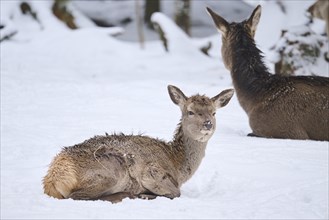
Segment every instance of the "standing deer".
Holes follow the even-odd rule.
[[[329,78],[316,76],[284,76],[271,74],[263,61],[262,53],[256,46],[254,39],[255,32],[261,15],[261,7],[259,4],[251,14],[250,18],[238,23],[234,22],[230,23],[207,7],[207,9],[222,37],[222,46],[221,51],[225,67],[230,71],[234,87],[240,104],[247,114],[249,118],[249,123],[252,130],[251,136],[274,138],[329,140]]]
[[[117,202],[127,197],[134,198],[152,199],[159,195],[173,199],[180,196],[180,188],[183,183],[190,179],[199,166],[204,155],[207,143],[215,131],[216,125],[215,110],[222,107],[229,102],[234,92],[233,89],[225,90],[213,98],[197,95],[186,97],[182,91],[176,87],[169,85],[168,90],[171,100],[181,108],[182,117],[171,142],[167,142],[157,139],[139,135],[115,135],[97,136],[77,145],[64,148],[53,160],[46,175],[43,180],[44,192],[50,196],[60,199],[72,198],[78,200],[105,200],[113,202]]]

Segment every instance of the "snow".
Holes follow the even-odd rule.
[[[105,22],[106,20],[108,25],[120,25],[125,19],[129,18],[134,17],[135,13],[135,1],[73,1],[72,4],[89,17],[96,20],[100,20],[105,18]]]
[[[247,116],[240,106],[235,95],[228,105],[217,111],[217,130],[208,144],[205,157],[196,173],[181,189],[181,197],[173,200],[159,197],[154,200],[134,200],[126,199],[117,204],[101,201],[89,201],[59,200],[49,197],[43,193],[42,180],[53,157],[65,146],[71,146],[94,136],[113,132],[140,133],[170,141],[180,117],[180,109],[172,103],[167,92],[167,84],[177,85],[187,95],[198,93],[214,96],[224,89],[232,88],[231,76],[222,63],[219,53],[221,44],[219,34],[202,39],[216,41],[212,51],[213,57],[207,57],[193,48],[194,52],[188,53],[191,49],[182,46],[166,53],[160,40],[146,42],[145,49],[141,50],[138,43],[119,40],[109,35],[121,30],[112,29],[87,28],[71,31],[51,18],[45,11],[41,16],[45,17],[44,29],[24,28],[15,23],[17,29],[21,32],[10,41],[1,42],[1,219],[269,219],[328,219],[328,142],[305,140],[287,140],[258,138],[245,136],[250,132]],[[167,18],[160,15],[156,18],[162,23],[167,23]],[[46,7],[42,1],[35,1],[36,7]],[[174,29],[170,29],[172,36],[179,34]],[[29,25],[33,21],[19,20]]]
[[[255,38],[258,44],[264,49],[269,48],[274,45],[274,44],[280,36],[282,29],[288,29],[292,26],[296,26],[308,23],[308,18],[306,15],[306,9],[315,1],[306,0],[308,1],[286,1],[282,2],[285,8],[285,12],[283,12],[279,4],[275,1],[264,1],[261,3],[262,7],[262,12],[260,21],[257,29]]]

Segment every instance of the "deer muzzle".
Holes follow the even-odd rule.
[[[203,125],[206,130],[211,130],[213,126],[212,122],[210,120],[206,120]]]

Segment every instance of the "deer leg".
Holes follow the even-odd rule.
[[[97,198],[94,193],[88,192],[84,189],[79,190],[75,191],[70,194],[69,194],[68,198],[70,198],[76,200],[97,200]]]
[[[110,201],[112,203],[117,203],[122,201],[123,199],[128,198],[133,199],[138,198],[130,193],[126,192],[119,192],[121,193],[117,193],[109,195],[102,196],[97,199],[105,201]]]
[[[144,187],[148,190],[156,195],[163,196],[167,197],[172,199],[180,196],[180,189],[178,188],[178,184],[176,180],[168,173],[161,168],[157,166],[152,166],[152,165],[147,167],[145,171],[143,173],[141,182],[143,186]]]
[[[258,135],[257,134],[251,133],[250,133],[246,136],[251,137],[263,137]]]
[[[81,185],[85,186],[74,190],[69,194],[68,198],[71,198],[75,200],[97,200],[101,198],[106,195],[111,195],[110,191],[112,187],[116,185],[117,181],[115,179],[108,177],[98,175],[97,177],[93,175],[91,175],[88,179],[83,181]]]
[[[94,192],[87,192],[84,190],[79,190],[70,194],[69,197],[75,200],[98,200],[109,201],[113,203],[117,203],[122,201],[123,199],[127,198],[134,199],[138,197],[136,196],[135,196],[128,192],[122,192],[111,194],[110,194],[95,196]]]

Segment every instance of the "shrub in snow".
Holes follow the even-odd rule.
[[[279,40],[272,49],[275,53],[275,55],[271,61],[275,63],[275,73],[285,75],[316,75],[329,76],[326,70],[328,63],[325,58],[328,51],[328,42],[327,37],[317,34],[311,30],[307,25],[294,27],[288,30],[283,30],[281,36]]]

